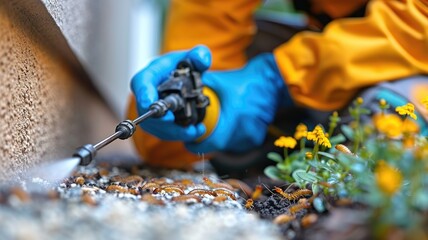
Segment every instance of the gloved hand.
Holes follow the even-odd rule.
[[[210,95],[210,105],[207,109],[207,114],[203,122],[195,126],[183,127],[174,124],[174,114],[170,113],[159,119],[150,119],[140,124],[144,130],[164,140],[176,140],[183,141],[189,150],[196,153],[201,153],[217,151],[225,151],[240,152],[248,150],[263,143],[269,125],[273,120],[277,107],[281,104],[291,105],[292,103],[286,87],[280,75],[272,54],[264,54],[252,59],[244,68],[231,71],[221,71],[205,72],[202,76],[202,80],[206,87],[212,90]],[[132,79],[131,85],[136,98],[140,114],[146,112],[149,106],[158,98],[156,88],[159,84],[165,81],[178,62],[186,57],[190,59],[199,71],[203,71],[209,68],[211,60],[210,52],[206,47],[198,46],[187,52],[174,52],[163,56],[154,61]],[[215,119],[214,125],[206,123]]]

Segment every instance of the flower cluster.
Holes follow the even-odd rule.
[[[296,130],[294,136],[295,139],[298,140],[302,139],[302,138],[307,136],[307,130],[308,130],[306,125],[302,123],[301,123],[297,125]]]
[[[373,123],[375,127],[379,132],[392,139],[400,138],[404,134],[415,134],[419,132],[419,126],[414,121],[410,120],[403,120],[398,116],[394,114],[378,114],[373,116]]]
[[[319,125],[317,125],[314,129],[313,131],[307,133],[307,139],[312,141],[317,144],[330,148],[331,148],[331,144],[328,138],[325,134],[322,127]]]
[[[399,115],[405,116],[407,115],[416,120],[417,120],[417,117],[415,113],[414,112],[415,108],[413,104],[412,103],[408,103],[405,105],[396,107],[396,113],[397,111]]]
[[[280,147],[293,149],[296,146],[297,142],[294,138],[290,137],[286,137],[282,136],[281,137],[277,139],[274,143],[275,146]]]

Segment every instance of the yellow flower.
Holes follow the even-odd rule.
[[[381,191],[389,196],[393,195],[398,191],[401,186],[403,179],[401,172],[397,169],[393,167],[388,164],[383,160],[381,160],[375,169],[375,174],[376,182]]]
[[[376,129],[381,133],[385,134],[387,137],[392,138],[398,138],[401,136],[402,132],[402,119],[398,116],[394,114],[378,114],[373,116],[373,123]]]
[[[313,141],[313,142],[326,147],[331,148],[331,144],[329,140],[324,133],[324,132],[321,126],[319,125],[317,125],[313,131],[307,133],[307,139]]]
[[[417,134],[420,130],[418,124],[414,121],[406,118],[404,121],[398,116],[394,114],[378,114],[373,116],[372,120],[375,127],[380,133],[384,134],[388,137],[394,139],[400,138],[404,135],[408,136],[413,134]]]
[[[426,108],[428,109],[428,96],[427,96],[421,100],[422,103],[425,107]]]
[[[362,97],[358,97],[356,100],[356,102],[358,105],[362,105],[364,101]]]
[[[396,107],[395,111],[399,113],[398,114],[403,116],[407,115],[416,120],[417,120],[417,117],[415,113],[414,112],[414,108],[415,108],[413,104],[412,103],[408,103],[405,105]]]
[[[296,140],[300,140],[302,138],[307,136],[307,126],[305,124],[301,123],[297,125],[296,130],[294,136],[294,137]]]
[[[280,147],[293,149],[296,146],[297,142],[294,138],[290,137],[286,137],[282,136],[281,137],[277,139],[274,143],[275,146]]]
[[[416,134],[419,133],[419,125],[414,121],[410,119],[406,118],[403,122],[402,124],[403,140],[402,140],[404,148],[413,148],[416,142]]]
[[[387,104],[385,99],[381,99],[379,100],[379,104],[381,107],[385,107],[386,105]]]
[[[409,119],[405,119],[402,123],[402,129],[403,133],[412,134],[418,134],[420,129],[418,124],[414,121]]]
[[[305,158],[308,159],[313,159],[313,155],[312,152],[306,152],[305,154]]]

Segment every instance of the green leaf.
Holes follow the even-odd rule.
[[[325,152],[320,152],[322,151],[318,152],[318,155],[320,155],[336,161],[337,161],[335,156],[332,154]]]
[[[354,140],[354,130],[350,127],[347,125],[341,125],[341,130],[346,137],[351,140]]]
[[[272,166],[269,166],[264,169],[264,174],[268,177],[275,180],[284,180],[281,178],[281,174],[280,172],[276,167]]]
[[[291,166],[287,165],[283,163],[278,163],[276,166],[277,169],[290,173],[291,172],[290,169],[291,171]]]
[[[315,183],[322,179],[312,172],[306,172],[306,170],[300,169],[298,169],[292,173],[292,176],[296,181],[300,183],[303,182]]]
[[[344,135],[340,133],[340,134],[334,136],[329,139],[331,144],[334,145],[338,145],[336,144],[342,143],[346,141],[346,139]]]
[[[273,161],[280,163],[285,160],[283,158],[280,154],[279,154],[275,152],[271,152],[267,154],[267,158]]]

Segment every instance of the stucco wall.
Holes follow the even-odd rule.
[[[139,1],[131,0],[124,1],[108,0],[41,0],[48,11],[61,31],[70,47],[76,56],[93,80],[94,84],[108,103],[118,116],[125,117],[125,108],[127,100],[126,95],[129,94],[129,82],[130,76],[128,75],[130,54],[129,45],[129,33],[130,9]]]
[[[0,0],[0,149],[0,180],[13,176],[39,163],[69,156],[75,148],[85,143],[91,143],[111,132],[114,125],[110,124],[117,121],[90,86],[87,75],[79,68],[79,64],[73,56],[52,19],[37,1],[16,1]],[[34,5],[23,6],[30,2]]]

